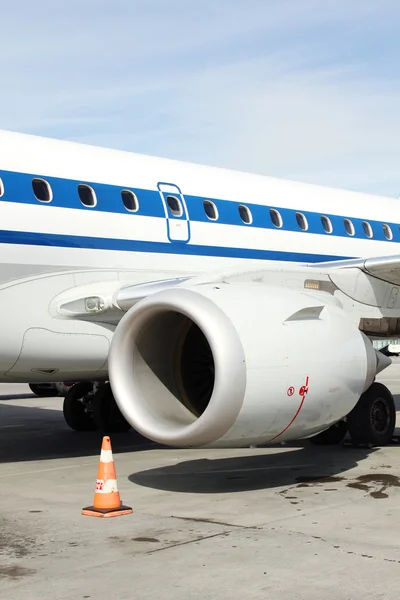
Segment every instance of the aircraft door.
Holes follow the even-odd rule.
[[[158,187],[163,203],[166,219],[168,240],[172,242],[188,243],[190,239],[190,224],[188,212],[185,199],[179,187],[173,184],[159,182]]]

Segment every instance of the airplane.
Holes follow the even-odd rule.
[[[132,427],[150,440],[172,447],[240,447],[309,439],[317,444],[340,443],[348,433],[354,444],[385,445],[393,438],[396,416],[393,395],[375,378],[392,360],[373,348],[373,340],[400,338],[400,213],[399,200],[72,142],[0,130],[0,312],[3,316],[0,338],[0,382],[76,382],[65,395],[63,410],[66,422],[73,430],[125,431]]]

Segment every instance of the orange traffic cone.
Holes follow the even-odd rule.
[[[122,505],[117,485],[116,473],[112,453],[110,437],[105,436],[102,441],[102,445],[99,465],[94,497],[94,501],[93,505],[82,509],[82,515],[98,517],[111,517],[129,514],[133,512],[132,508]]]

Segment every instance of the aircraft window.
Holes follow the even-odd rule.
[[[128,211],[133,212],[137,212],[139,208],[139,205],[138,200],[136,196],[132,191],[128,190],[122,190],[121,192],[121,196],[124,206]]]
[[[372,238],[373,236],[373,231],[371,226],[368,222],[364,221],[363,220],[362,224],[365,235],[369,238]]]
[[[296,219],[300,229],[304,230],[304,231],[308,229],[308,225],[306,217],[301,213],[297,212],[296,215]]]
[[[174,196],[167,196],[166,200],[170,212],[173,216],[178,217],[182,216],[183,212],[181,203],[179,199]]]
[[[4,185],[2,180],[0,177],[0,197],[3,196],[4,192]]]
[[[88,207],[92,207],[96,206],[97,202],[96,196],[94,190],[89,186],[84,184],[80,184],[79,186],[78,184],[78,191],[80,199],[83,205]]]
[[[271,221],[275,227],[280,228],[283,226],[283,221],[281,215],[278,211],[274,209],[270,209],[269,213],[270,215]]]
[[[210,201],[205,200],[203,203],[203,206],[206,214],[209,219],[214,220],[218,219],[218,212],[216,207],[214,203]]]
[[[348,219],[344,219],[344,223],[345,229],[348,235],[353,236],[354,236],[355,232],[354,226],[352,222]]]
[[[321,216],[321,222],[323,227],[326,232],[330,234],[333,232],[333,228],[331,220],[327,217],[325,216]]]
[[[42,179],[36,178],[32,180],[32,186],[34,194],[36,199],[42,202],[50,202],[52,199],[52,191],[50,186],[48,182]]]
[[[253,219],[252,220],[252,216],[251,212],[247,206],[243,205],[239,205],[238,208],[239,214],[242,221],[246,224],[251,224]]]
[[[393,238],[393,234],[392,230],[390,226],[386,224],[383,224],[382,226],[385,237],[389,240],[392,240]]]

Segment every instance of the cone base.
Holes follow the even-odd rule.
[[[104,509],[97,508],[93,506],[86,507],[82,509],[82,515],[88,516],[108,518],[131,514],[133,513],[132,507],[125,506],[121,504],[121,506],[116,508]]]

